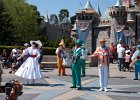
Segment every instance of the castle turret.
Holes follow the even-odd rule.
[[[48,13],[46,13],[44,21],[47,23],[49,23],[49,20]]]
[[[140,10],[140,0],[134,0],[135,5],[135,9],[138,10]]]
[[[91,1],[87,1],[86,5],[85,5],[84,9],[80,10],[79,9],[76,13],[76,19],[81,20],[91,20],[95,25],[96,23],[96,27],[98,25],[100,20],[99,17],[100,17],[99,13],[94,10],[90,2]]]
[[[100,17],[101,16],[102,16],[99,5],[97,5],[97,11]]]
[[[117,42],[121,39],[122,39],[120,35],[120,38],[116,38],[115,34],[116,35],[115,33],[117,32],[121,32],[122,31],[124,26],[125,26],[127,17],[127,13],[126,8],[124,5],[123,7],[120,0],[118,0],[115,6],[110,7],[109,10],[110,8],[109,15],[112,17],[111,22],[111,32],[110,36],[111,38],[111,42]]]

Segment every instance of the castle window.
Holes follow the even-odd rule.
[[[117,11],[117,15],[119,15],[119,11]]]
[[[89,20],[89,18],[90,17],[86,16],[86,20]]]
[[[90,18],[91,21],[93,19],[91,15]]]
[[[113,12],[113,15],[115,15],[115,12]]]
[[[86,17],[82,16],[82,20],[85,20],[85,18]]]
[[[81,20],[81,17],[79,15],[78,19]]]

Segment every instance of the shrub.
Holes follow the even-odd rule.
[[[56,48],[50,47],[43,47],[43,54],[46,55],[55,55],[55,52]],[[0,46],[0,54],[2,54],[3,49],[6,49],[7,53],[10,54],[12,50],[14,47],[15,46]],[[19,46],[19,48],[24,48],[21,46]]]

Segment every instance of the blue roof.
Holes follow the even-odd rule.
[[[122,1],[121,0],[117,0],[117,2],[115,6],[122,6]]]
[[[90,1],[87,1],[86,5],[85,5],[84,9],[93,9],[92,5],[91,5]]]
[[[97,6],[97,11],[100,16],[102,16],[99,6],[98,4]]]
[[[46,22],[50,22],[49,21],[48,13],[46,13],[44,21]]]
[[[61,23],[69,23],[69,19],[65,16]]]
[[[109,14],[109,9],[107,9],[103,15],[101,17],[102,20],[109,19],[111,19],[111,16]]]

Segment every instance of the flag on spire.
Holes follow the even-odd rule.
[[[122,0],[122,6],[130,7],[131,3],[131,0]]]

